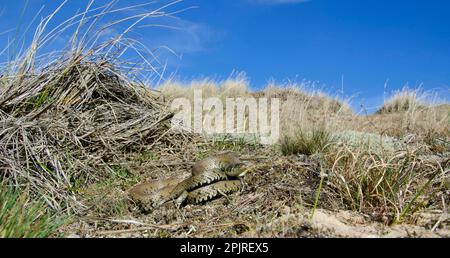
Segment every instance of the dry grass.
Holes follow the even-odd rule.
[[[414,212],[426,207],[434,206],[444,210],[439,199],[434,197],[445,195],[446,190],[444,184],[448,176],[445,166],[449,167],[448,160],[441,158],[434,159],[416,154],[417,150],[398,151],[393,156],[391,152],[380,152],[376,153],[360,148],[355,150],[344,145],[334,146],[332,150],[328,151],[325,158],[327,167],[329,184],[339,195],[347,208],[368,214],[376,218],[382,218],[392,222],[400,221]]]
[[[341,208],[368,214],[372,219],[381,220],[385,223],[410,222],[418,211],[433,209],[445,212],[446,193],[448,193],[448,171],[449,163],[447,156],[449,152],[449,109],[444,106],[434,106],[425,102],[425,95],[419,90],[404,89],[393,96],[377,114],[366,116],[355,116],[347,104],[322,93],[307,91],[307,84],[281,86],[272,84],[258,92],[249,91],[247,81],[242,79],[239,85],[239,80],[235,80],[233,86],[239,97],[257,97],[278,98],[282,99],[281,116],[282,135],[279,145],[282,155],[306,155],[320,159],[320,169],[316,169],[316,176],[322,172],[323,188],[319,187],[320,178],[316,178],[316,193],[318,198],[328,191],[328,197],[341,202]],[[181,97],[192,96],[193,89],[205,89],[203,97],[217,96],[222,97],[227,96],[222,89],[224,82],[214,82],[210,80],[178,86],[177,90],[170,91],[167,85],[160,89],[170,100],[172,96]],[[323,208],[323,198],[319,198],[317,205]],[[227,146],[235,150],[241,150],[232,146]]]
[[[126,68],[134,64],[118,61],[121,54],[129,50],[135,51],[141,54],[141,44],[126,38],[126,34],[139,22],[149,18],[167,15],[162,9],[149,12],[145,11],[127,19],[112,22],[116,24],[129,20],[133,21],[132,25],[116,38],[98,43],[99,33],[113,25],[98,25],[98,18],[118,11],[111,3],[98,8],[93,8],[90,3],[84,12],[71,18],[54,28],[45,28],[60,8],[46,18],[39,24],[30,48],[14,60],[6,64],[2,71],[0,82],[0,155],[1,177],[10,184],[21,187],[27,186],[33,196],[44,199],[49,206],[55,209],[76,209],[82,207],[75,196],[79,188],[113,174],[115,165],[126,166],[122,157],[124,153],[139,149],[146,145],[156,148],[178,144],[171,130],[170,119],[173,115],[157,97],[142,84],[137,83],[136,77],[128,76],[149,69],[155,69],[150,60],[144,59],[144,66],[135,66],[131,69]],[[73,29],[73,38],[68,50],[60,54],[52,53],[50,62],[37,58],[40,48],[52,39],[69,29]]]
[[[308,217],[317,208],[355,210],[372,219],[381,219],[386,223],[411,222],[416,212],[430,210],[447,213],[449,191],[450,113],[449,105],[435,106],[424,104],[418,90],[404,90],[393,96],[376,115],[356,116],[345,102],[316,90],[308,90],[312,85],[307,82],[284,85],[269,84],[263,91],[251,91],[245,74],[236,74],[221,82],[208,79],[189,83],[167,82],[157,89],[161,94],[148,89],[139,79],[150,71],[150,77],[161,75],[152,56],[142,44],[124,36],[144,19],[167,15],[164,7],[154,12],[145,12],[115,23],[131,21],[130,27],[116,38],[99,43],[99,33],[115,24],[97,27],[97,18],[115,12],[111,4],[95,10],[90,4],[85,11],[53,29],[46,28],[48,22],[59,10],[42,21],[38,27],[35,38],[29,49],[3,67],[0,82],[0,173],[2,181],[24,192],[20,195],[1,190],[0,195],[8,203],[1,212],[2,225],[7,225],[5,236],[48,236],[54,227],[43,214],[44,206],[58,210],[77,211],[83,215],[71,228],[83,228],[85,236],[99,236],[129,233],[133,236],[245,236],[316,236],[303,230],[309,226],[297,220],[284,224],[284,218]],[[199,138],[173,130],[170,123],[173,114],[168,108],[171,100],[182,96],[192,101],[195,89],[202,89],[203,97],[254,97],[279,98],[281,102],[281,142],[273,146],[264,146],[253,140],[235,137]],[[191,162],[222,150],[233,150],[249,158],[262,157],[251,165],[242,191],[202,206],[193,205],[179,209],[170,204],[144,215],[127,199],[126,192],[131,185],[144,180],[162,178],[188,173]],[[74,36],[66,51],[44,55],[39,55],[39,49],[59,34],[71,28]],[[133,50],[144,60],[138,63],[122,62],[121,52]],[[24,207],[32,207],[22,220],[14,220]],[[33,222],[40,227],[27,231]],[[31,205],[28,199],[39,201],[37,206]],[[143,226],[136,229],[129,226]]]
[[[223,100],[226,98],[243,97],[250,97],[251,93],[249,89],[249,83],[244,73],[237,73],[239,74],[234,74],[225,80],[221,81],[216,81],[207,78],[200,80],[193,81],[187,84],[174,81],[167,81],[156,88],[161,92],[163,96],[169,100],[182,97],[192,101],[194,98],[194,91],[201,91],[204,99],[211,97],[217,97]]]
[[[394,92],[393,96],[386,100],[382,107],[375,113],[382,114],[404,112],[414,112],[419,109],[425,108],[428,104],[426,102],[427,94],[423,92],[419,89],[411,89],[406,87],[398,91]]]
[[[280,145],[283,155],[294,155],[298,154],[311,155],[318,153],[323,153],[328,146],[332,143],[332,138],[330,133],[323,129],[319,128],[308,132],[299,131],[292,136],[284,136],[280,141]]]
[[[330,131],[336,128],[335,121],[344,116],[351,117],[355,116],[346,101],[342,101],[319,90],[313,88],[316,86],[313,83],[305,81],[297,84],[291,83],[284,85],[268,84],[262,91],[253,91],[249,89],[249,82],[244,73],[238,73],[223,81],[215,81],[211,79],[204,79],[200,81],[193,81],[187,84],[171,81],[161,85],[158,89],[165,98],[170,101],[176,98],[185,98],[191,101],[193,106],[194,94],[195,90],[201,91],[203,100],[210,97],[216,97],[220,99],[225,103],[225,98],[267,98],[270,106],[270,99],[274,98],[278,98],[281,104],[280,111],[280,130],[284,136],[291,136],[295,134],[299,131],[310,131],[318,127],[323,127]],[[248,112],[244,116],[248,121]]]
[[[403,88],[402,90],[395,92],[391,98],[385,101],[383,107],[378,110],[377,114],[372,117],[374,123],[378,124],[377,129],[383,133],[397,137],[401,137],[411,133],[420,136],[425,142],[430,143],[434,140],[438,139],[445,140],[450,134],[450,109],[448,104],[438,104],[436,94],[432,92],[424,92],[420,89],[415,89]]]

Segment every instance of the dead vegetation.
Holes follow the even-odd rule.
[[[47,68],[38,78],[32,77],[19,81],[14,76],[10,81],[4,80],[5,85],[1,95],[3,118],[0,122],[3,128],[0,145],[2,150],[0,161],[5,179],[16,185],[29,184],[34,193],[44,197],[51,207],[57,208],[62,202],[69,201],[67,193],[75,193],[79,187],[114,173],[114,163],[120,164],[121,154],[147,144],[165,144],[169,146],[175,144],[176,138],[171,138],[169,120],[172,115],[146,90],[125,80],[120,79],[113,68],[101,63],[80,63],[70,62],[70,67],[65,63],[58,67]]]
[[[126,38],[126,32],[143,20],[166,15],[164,11],[170,4],[153,11],[142,11],[134,16],[115,21],[113,24],[132,22],[126,30],[116,38],[99,41],[102,32],[112,26],[111,24],[101,25],[98,19],[109,14],[145,6],[141,5],[124,8],[114,8],[115,1],[99,7],[93,7],[93,2],[88,3],[86,10],[51,28],[46,28],[65,3],[38,24],[31,46],[26,50],[18,54],[16,59],[3,65],[0,81],[0,154],[1,178],[6,184],[30,191],[30,195],[44,200],[51,209],[78,212],[83,205],[77,200],[77,194],[83,187],[99,180],[107,178],[126,168],[123,157],[126,153],[140,150],[143,145],[150,145],[153,149],[164,148],[179,144],[186,139],[180,132],[173,136],[169,120],[173,115],[155,95],[137,80],[136,74],[149,69],[157,70],[153,60],[145,58],[141,44]],[[67,50],[43,55],[39,52],[50,40],[72,29],[73,36]],[[144,60],[145,65],[134,65],[132,69],[128,68],[133,63],[125,62],[118,62],[120,55],[128,51],[137,51]]]
[[[302,205],[313,210],[317,207],[329,209],[335,208],[355,211],[366,215],[373,221],[388,225],[403,223],[414,223],[417,215],[425,211],[439,211],[444,219],[448,211],[448,182],[450,165],[449,160],[450,119],[448,105],[439,105],[427,104],[417,91],[404,89],[402,94],[397,93],[379,110],[387,110],[373,115],[357,116],[346,110],[346,105],[323,95],[309,94],[298,87],[277,87],[273,85],[263,91],[249,93],[256,97],[277,97],[283,100],[281,110],[282,136],[277,150],[288,157],[301,154],[313,157],[320,165],[315,167],[315,183],[311,185],[318,200],[310,198],[308,203]],[[209,82],[206,96],[224,96],[220,83],[215,85]],[[191,84],[175,96],[190,95],[192,88],[202,89],[203,84]],[[445,220],[437,219],[432,224],[434,230],[440,226],[447,228]],[[286,170],[273,168],[283,175]],[[162,94],[172,94],[175,92],[165,92],[163,87]],[[301,212],[303,218],[310,210]],[[246,84],[242,84],[238,89],[247,88]],[[334,205],[325,204],[326,200]],[[302,227],[295,223],[291,226]],[[247,89],[244,96],[249,96]]]
[[[418,101],[414,92],[398,94],[374,115],[356,116],[346,103],[322,93],[303,90],[308,83],[284,86],[270,85],[261,92],[250,91],[247,79],[241,74],[221,82],[206,80],[185,85],[170,81],[158,89],[160,93],[146,88],[137,74],[146,73],[160,75],[150,54],[143,67],[122,61],[120,53],[130,49],[138,52],[141,58],[144,50],[139,43],[125,37],[125,32],[114,39],[85,48],[86,44],[96,42],[100,32],[112,25],[94,29],[97,17],[114,12],[112,4],[92,9],[90,3],[86,10],[45,35],[45,25],[54,14],[41,21],[33,45],[14,61],[4,66],[0,80],[0,175],[4,184],[24,192],[22,198],[0,188],[2,202],[11,204],[0,214],[7,225],[18,226],[18,231],[9,231],[3,236],[48,236],[56,227],[49,225],[49,210],[76,213],[76,218],[59,229],[53,236],[72,234],[88,237],[118,236],[151,237],[200,237],[219,236],[282,237],[361,236],[365,234],[337,234],[317,228],[318,219],[342,209],[365,219],[353,224],[375,223],[380,229],[370,228],[370,235],[381,236],[388,225],[417,222],[422,214],[434,214],[420,229],[432,234],[448,236],[449,157],[450,149],[450,112],[448,105],[432,106]],[[178,97],[193,98],[194,89],[201,89],[205,97],[275,97],[281,100],[281,125],[282,139],[279,144],[264,146],[255,141],[231,138],[203,138],[174,130],[170,123],[173,114],[168,108],[171,100]],[[222,150],[231,150],[249,158],[259,157],[249,167],[250,171],[244,179],[245,186],[241,192],[201,205],[190,205],[179,209],[170,203],[145,215],[127,198],[127,189],[139,182],[188,174],[192,162]],[[51,58],[51,63],[36,57],[40,47],[60,32],[71,27],[76,29],[69,50]],[[126,31],[143,19],[165,15],[164,6],[155,11],[138,14]],[[26,218],[17,222],[5,215],[12,211]],[[29,225],[35,222],[40,226],[30,235],[24,233]],[[33,207],[31,214],[19,212],[23,207]],[[99,31],[90,37],[85,36],[93,31]],[[325,224],[331,227],[339,223]],[[82,35],[78,42],[76,35]]]
[[[379,114],[383,114],[405,112],[413,112],[417,110],[425,108],[427,106],[426,101],[426,97],[425,93],[421,92],[420,89],[410,89],[406,87],[398,91],[396,91],[393,96],[386,100],[382,107],[375,113]]]

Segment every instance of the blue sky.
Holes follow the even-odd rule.
[[[440,93],[441,98],[449,100],[450,74],[450,0],[413,1],[395,0],[312,0],[308,1],[292,0],[186,0],[170,8],[174,10],[195,7],[176,15],[180,19],[167,21],[181,30],[154,28],[145,28],[139,36],[151,45],[166,45],[174,50],[180,57],[166,55],[170,71],[176,72],[177,79],[186,80],[206,76],[221,79],[228,77],[234,71],[245,71],[253,88],[260,88],[270,80],[279,82],[308,80],[333,93],[340,91],[343,85],[345,96],[355,96],[352,104],[355,108],[361,104],[368,108],[381,104],[386,80],[388,92],[402,88],[406,83],[411,87],[422,85],[423,90],[434,90]],[[0,31],[6,31],[17,24],[25,1],[0,0]],[[49,0],[30,0],[27,13],[36,12],[43,4],[47,14],[63,1]],[[86,1],[70,1],[60,16],[69,16],[78,8],[84,8]],[[147,2],[139,0],[120,0],[119,6]],[[0,43],[4,44],[13,32],[0,34]]]

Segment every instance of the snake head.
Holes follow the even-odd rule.
[[[241,161],[238,154],[234,152],[228,151],[223,153],[222,153],[212,157],[214,160],[214,162],[217,162],[221,168],[227,170],[232,169],[238,167],[240,167],[245,164],[245,163]]]

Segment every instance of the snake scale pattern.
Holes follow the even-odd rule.
[[[191,204],[198,204],[238,191],[241,187],[241,181],[238,179],[245,174],[240,167],[243,164],[235,153],[227,152],[217,155],[208,157],[195,163],[192,168],[191,176],[183,180],[179,178],[172,178],[161,180],[156,180],[139,184],[129,190],[129,195],[133,201],[146,211],[154,209],[165,203],[173,200],[176,204],[180,205],[184,203]]]

